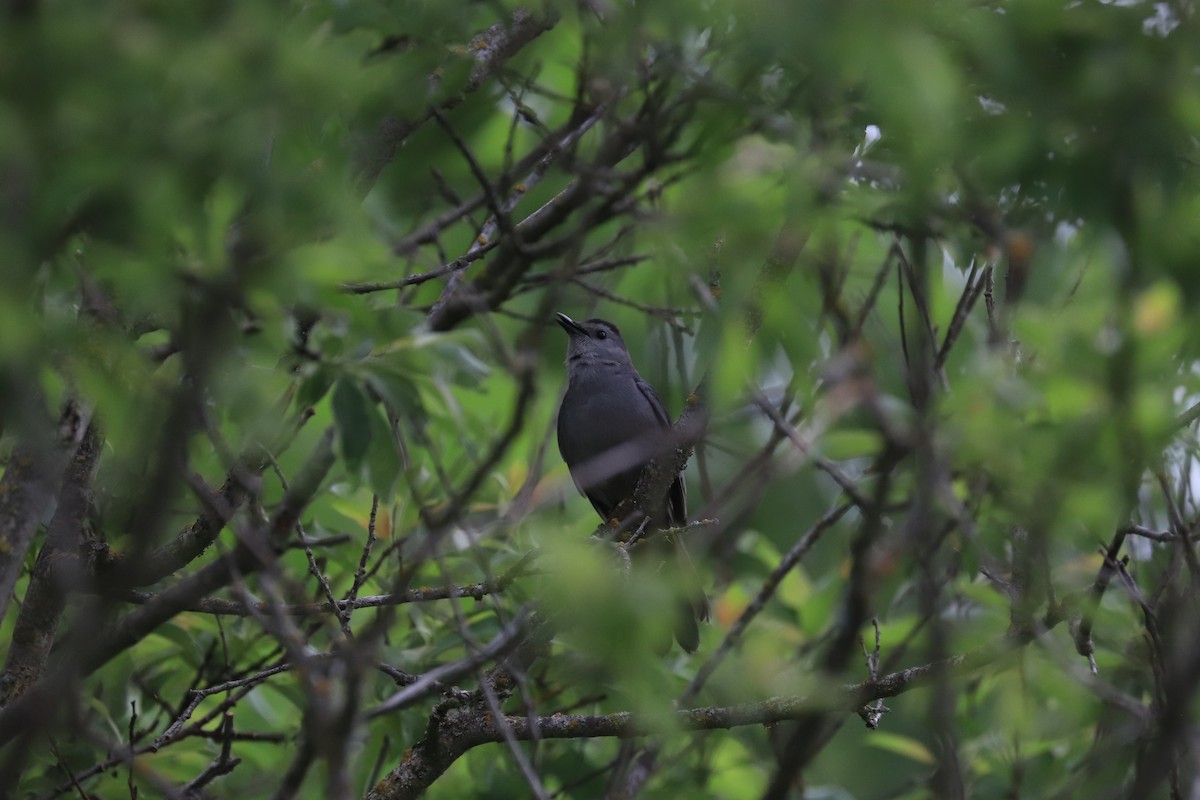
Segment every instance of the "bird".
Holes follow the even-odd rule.
[[[612,522],[617,505],[632,495],[646,463],[669,450],[671,421],[665,405],[652,386],[637,373],[617,325],[599,318],[579,322],[560,312],[555,319],[568,335],[566,363],[569,381],[556,418],[558,447],[578,491],[587,498],[603,520]],[[687,593],[679,598],[675,622],[675,639],[688,654],[699,646],[699,621],[709,619],[710,608],[695,568],[680,538],[674,535],[675,558]],[[686,526],[686,494],[682,473],[674,478],[665,496],[647,510],[651,529]],[[653,537],[632,550],[636,561],[663,559],[662,546],[653,542],[666,537]]]

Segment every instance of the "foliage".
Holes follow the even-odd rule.
[[[1191,3],[1022,1],[906,3],[746,0],[545,3],[178,3],[26,0],[0,6],[0,525],[0,783],[4,796],[543,797],[1182,797],[1197,778],[1196,479],[1200,42]],[[555,451],[552,422],[565,375],[553,311],[617,321],[642,372],[683,420],[675,466],[686,463],[694,526],[683,532],[709,586],[715,613],[694,656],[658,648],[671,623],[667,587],[630,580]]]

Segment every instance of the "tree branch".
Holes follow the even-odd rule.
[[[507,715],[499,723],[483,706],[453,708],[431,722],[425,737],[407,752],[402,762],[369,791],[366,800],[405,800],[418,797],[465,752],[479,745],[503,741],[506,727],[518,741],[607,737],[627,739],[675,728],[685,731],[703,731],[796,720],[815,713],[855,712],[871,701],[893,697],[945,677],[968,675],[1002,659],[1034,640],[1034,635],[1015,631],[974,652],[894,672],[880,678],[800,695],[784,696],[732,706],[684,709],[656,716],[621,712],[604,715],[575,715],[557,714],[538,716]]]
[[[93,481],[101,449],[101,441],[95,424],[89,424],[77,451],[67,466],[55,514],[50,523],[46,540],[38,556],[12,636],[12,643],[0,677],[0,708],[21,695],[41,677],[60,621],[67,593],[76,587],[82,575],[77,561],[72,561],[75,567],[71,572],[56,568],[56,563],[70,557],[78,548],[91,501]]]
[[[477,62],[462,90],[442,100],[437,107],[442,112],[452,110],[478,89],[524,47],[556,24],[557,16],[551,13],[535,14],[526,9],[516,8],[507,23],[496,23],[477,35],[467,48]],[[433,119],[434,108],[430,108],[414,120],[404,120],[388,117],[379,123],[373,135],[356,156],[355,184],[360,195],[367,194],[385,168],[394,158],[397,150],[412,133]]]
[[[517,579],[528,574],[527,567],[533,556],[532,552],[498,578],[471,584],[423,587],[390,594],[366,596],[340,600],[289,605],[279,605],[268,602],[249,603],[219,598],[203,597],[184,611],[226,616],[245,617],[268,613],[290,616],[306,616],[344,611],[468,597],[479,600],[488,595],[502,592]],[[155,603],[160,595],[141,592],[132,592],[123,596],[129,602],[145,605]]]
[[[55,441],[44,431],[27,431],[14,448],[0,482],[0,620],[4,617],[25,557],[36,531],[54,500],[66,463],[72,456],[89,427],[91,413],[70,402],[63,412]]]
[[[304,509],[311,501],[334,463],[333,432],[331,427],[325,433],[270,520],[237,545],[233,553],[218,559],[158,595],[156,601],[127,614],[104,633],[87,632],[87,641],[71,641],[65,646],[77,649],[73,657],[64,659],[61,666],[0,713],[0,746],[38,726],[49,723],[63,687],[72,681],[89,674],[146,637],[160,626],[188,608],[201,598],[232,581],[235,575],[244,575],[257,571],[283,546]]]

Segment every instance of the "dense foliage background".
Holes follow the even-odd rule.
[[[1200,309],[1200,42],[1192,2],[625,0],[532,3],[363,0],[306,3],[14,0],[0,5],[0,634],[0,795],[23,797],[809,797],[1200,797],[1197,437]],[[671,620],[665,587],[625,579],[619,554],[571,483],[552,439],[565,343],[552,312],[619,323],[640,369],[681,420],[675,466],[686,463],[694,525],[683,531],[715,603],[696,655],[657,651]]]

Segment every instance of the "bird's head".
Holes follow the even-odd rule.
[[[579,322],[562,313],[556,313],[556,321],[568,334],[567,360],[568,367],[583,364],[598,364],[631,365],[630,356],[618,328],[607,320],[595,319]]]

